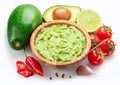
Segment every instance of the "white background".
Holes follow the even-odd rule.
[[[120,83],[120,49],[119,51],[120,45],[120,35],[119,31],[120,27],[120,7],[119,0],[1,0],[0,5],[0,50],[0,85],[4,84],[5,85],[9,85],[7,84],[14,85],[42,85],[42,84],[46,85],[50,84],[51,85],[104,85],[102,84],[111,85],[119,85]],[[75,68],[65,70],[61,70],[45,67],[47,66],[42,65],[43,69],[44,69],[45,75],[44,77],[39,76],[35,74],[34,76],[27,78],[24,77],[17,74],[16,69],[16,64],[15,64],[17,60],[21,60],[23,61],[25,60],[23,52],[23,50],[19,51],[16,51],[10,48],[7,39],[7,33],[6,35],[7,28],[7,24],[8,18],[13,9],[20,4],[32,4],[39,8],[42,14],[48,7],[55,5],[72,5],[79,6],[83,9],[88,9],[86,8],[92,9],[99,13],[100,17],[101,15],[102,23],[104,23],[106,25],[111,26],[113,31],[113,36],[112,38],[117,45],[116,44],[116,49],[114,54],[111,56],[105,59],[105,61],[102,65],[98,67],[94,67],[90,65],[89,64],[87,60],[87,59],[82,62],[82,64],[86,64],[92,68],[95,74],[96,75],[86,76],[77,76],[75,72]],[[65,73],[66,75],[64,79],[60,78],[61,77],[57,78],[54,75],[55,72],[58,72],[60,77],[62,73]],[[33,55],[29,47],[27,47],[27,51],[28,55]],[[53,77],[53,80],[49,80],[50,75],[51,76]],[[70,80],[67,75],[71,75],[72,77]]]

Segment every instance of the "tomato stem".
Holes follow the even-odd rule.
[[[112,33],[113,34],[112,30],[111,32],[111,27],[109,27],[103,24],[103,26],[106,32],[108,33]],[[106,27],[107,27],[107,28],[106,29]]]
[[[109,40],[107,39],[104,40],[100,43],[90,50],[90,52],[94,50],[105,42]]]

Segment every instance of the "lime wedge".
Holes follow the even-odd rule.
[[[77,20],[77,24],[81,25],[81,26],[87,30],[87,32],[95,32],[101,24],[101,19],[99,15],[94,11],[89,9],[85,10],[84,10],[78,15]]]

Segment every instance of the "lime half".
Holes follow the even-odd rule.
[[[87,32],[95,32],[101,24],[101,19],[99,15],[94,11],[92,10],[87,10],[89,9],[85,10],[84,10],[78,15],[77,20],[77,24],[81,25],[81,26],[87,30]]]

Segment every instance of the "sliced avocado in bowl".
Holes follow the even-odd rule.
[[[43,14],[43,19],[45,22],[48,21],[53,21],[54,20],[53,17],[53,11],[58,8],[63,8],[67,9],[71,12],[71,16],[69,20],[70,21],[75,22],[78,15],[81,11],[81,8],[77,6],[73,6],[63,5],[54,5],[56,6],[52,6],[47,9]]]

